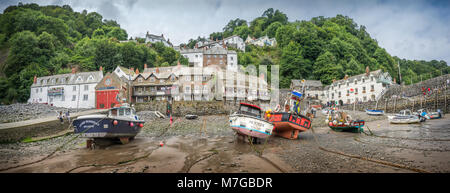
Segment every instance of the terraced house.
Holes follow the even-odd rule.
[[[75,68],[72,68],[72,73],[41,77],[35,77],[31,89],[30,97],[28,101],[30,103],[43,103],[55,106],[69,108],[95,108],[96,104],[95,86],[103,79],[103,70],[90,72],[76,72]]]
[[[325,103],[328,102],[340,104],[352,104],[355,102],[359,102],[376,101],[383,93],[388,88],[392,85],[392,78],[388,72],[382,72],[382,70],[378,70],[370,72],[368,66],[366,69],[366,73],[349,77],[347,75],[343,80],[334,81],[331,85],[324,87],[324,93],[325,97],[323,102]]]
[[[146,65],[143,73],[137,73],[133,76],[132,81],[132,102],[138,103],[150,101],[155,100],[180,100],[178,97],[178,85],[174,83],[178,81],[179,76],[173,72],[173,68],[177,67],[168,67],[146,68]],[[172,96],[173,91],[175,96]]]

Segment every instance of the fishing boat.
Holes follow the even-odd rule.
[[[442,117],[442,115],[440,110],[439,108],[437,112],[430,112],[426,109],[419,109],[418,111],[413,114],[415,114],[419,116],[419,117],[423,117],[427,119],[438,119]]]
[[[393,116],[388,116],[388,119],[390,123],[399,124],[404,124],[417,123],[421,122],[421,120],[418,115],[413,115],[410,110],[406,109],[407,110],[401,110],[400,113]]]
[[[278,136],[280,136],[289,139],[297,139],[299,132],[304,132],[311,128],[311,121],[308,117],[301,114],[298,105],[302,97],[301,93],[294,91],[291,92],[290,103],[292,104],[297,101],[297,105],[291,105],[294,106],[293,110],[294,112],[289,111],[289,105],[285,105],[285,112],[270,112],[269,121],[273,123],[274,127],[273,133]]]
[[[329,115],[327,119],[325,120],[328,125],[332,130],[340,132],[349,132],[358,133],[363,132],[363,126],[365,125],[365,121],[363,120],[352,120],[351,116],[344,112],[337,112]]]
[[[230,125],[233,130],[239,135],[244,136],[248,136],[252,138],[261,139],[269,138],[272,134],[273,128],[273,124],[268,121],[264,120],[261,116],[262,112],[260,107],[256,105],[244,103],[240,103],[239,110],[236,112],[229,116]]]
[[[383,115],[384,113],[384,111],[382,110],[368,109],[366,109],[366,113],[369,115]]]
[[[140,129],[144,126],[145,120],[140,120],[136,114],[135,109],[131,107],[127,103],[123,103],[112,107],[114,108],[109,109],[107,115],[102,114],[81,116],[74,120],[72,124],[74,128],[74,133],[82,134],[80,136],[85,138],[89,138],[93,140],[101,138],[118,139],[124,144],[128,143],[130,139],[134,139],[134,137],[142,130]]]

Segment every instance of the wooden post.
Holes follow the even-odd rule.
[[[423,108],[423,96],[421,96],[420,99],[420,108]]]
[[[445,105],[444,113],[448,113],[447,104],[447,86],[445,86],[444,99],[444,107]]]
[[[385,99],[385,112],[387,112],[387,107],[388,99]]]
[[[413,99],[412,111],[414,112],[415,106],[415,99]]]
[[[397,97],[395,97],[394,100],[394,111],[393,111],[395,114],[396,110],[396,105]]]
[[[439,92],[437,93],[435,93],[435,113],[437,111],[437,107],[438,103],[437,104],[438,100],[438,94],[440,92],[436,91],[437,92]]]

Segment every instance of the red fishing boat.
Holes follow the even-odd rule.
[[[302,96],[302,94],[298,92],[293,91],[291,98],[291,103],[297,102],[297,105],[294,105],[294,112],[270,112],[268,116],[268,120],[274,124],[273,134],[279,136],[289,139],[297,139],[299,132],[306,131],[311,128],[311,119],[306,116],[300,114],[299,105],[300,100]],[[286,111],[290,111],[287,108]]]

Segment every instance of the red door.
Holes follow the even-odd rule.
[[[98,109],[108,109],[112,107],[112,105],[118,104],[116,97],[119,92],[119,90],[99,90],[101,91],[96,91],[97,102],[96,107]]]

